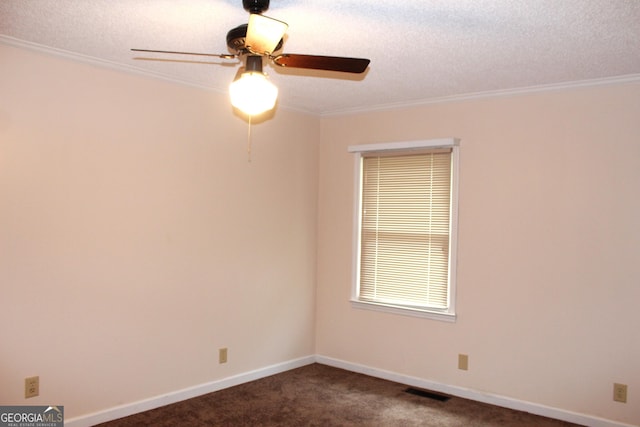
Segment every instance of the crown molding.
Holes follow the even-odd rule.
[[[71,60],[127,73],[156,78],[173,83],[190,86],[200,89],[222,93],[215,89],[196,82],[181,79],[161,73],[155,72],[124,64],[115,62],[57,48],[46,46],[40,44],[19,39],[4,35],[0,35],[0,43],[19,48],[22,48]]]
[[[561,91],[582,88],[633,83],[640,82],[640,74],[625,75],[552,84],[531,86],[518,88],[470,93],[450,96],[422,99],[405,102],[389,103],[357,108],[334,110],[317,113],[293,106],[280,105],[279,108],[305,114],[323,117],[334,117],[375,112],[390,111],[439,104],[461,102],[465,101],[517,96],[544,92]],[[220,93],[226,93],[214,88],[195,82],[178,78],[164,74],[86,55],[23,40],[0,34],[0,43],[12,46],[31,50],[93,65],[133,74],[160,79],[168,82],[185,85],[204,90]]]
[[[323,117],[332,117],[366,113],[388,111],[439,104],[461,102],[472,100],[476,100],[507,97],[518,96],[544,92],[562,91],[583,88],[600,86],[636,83],[640,82],[640,74],[624,75],[604,78],[565,82],[552,84],[531,86],[518,88],[499,90],[487,91],[432,98],[403,102],[384,104],[351,109],[337,110],[318,114]]]

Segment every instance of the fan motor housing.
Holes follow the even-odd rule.
[[[248,24],[243,24],[239,26],[232,29],[228,32],[226,37],[227,45],[232,51],[237,51],[239,52],[245,50],[245,41],[247,30]]]
[[[269,0],[243,0],[243,5],[244,9],[251,13],[261,13],[267,10],[269,6]]]

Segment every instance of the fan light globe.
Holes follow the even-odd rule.
[[[265,73],[252,71],[243,73],[240,78],[231,83],[229,87],[229,92],[232,105],[250,116],[257,115],[274,108],[278,94],[278,90],[276,86],[267,79]]]

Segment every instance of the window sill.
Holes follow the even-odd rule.
[[[424,318],[448,322],[456,322],[456,313],[449,313],[425,310],[414,308],[403,307],[394,305],[361,301],[352,299],[351,304],[353,308],[377,311],[401,315]]]

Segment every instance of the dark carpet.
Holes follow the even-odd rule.
[[[407,393],[408,386],[319,364],[310,365],[149,411],[101,424],[102,427],[163,426],[185,426],[189,427],[208,426],[382,426],[483,427],[493,426],[566,427],[577,425],[456,397],[444,396],[438,393],[431,395],[415,389]]]

